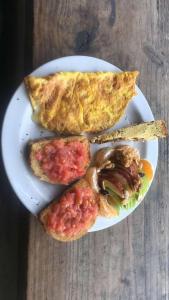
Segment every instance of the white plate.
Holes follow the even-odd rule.
[[[59,186],[55,186],[42,182],[33,175],[25,159],[25,149],[29,140],[41,137],[52,135],[52,134],[35,124],[31,118],[32,110],[23,82],[16,91],[11,100],[7,109],[4,120],[2,132],[2,152],[4,164],[10,182],[17,195],[29,211],[36,215],[36,214],[64,189]],[[96,58],[83,56],[71,56],[54,60],[45,64],[37,69],[31,74],[38,76],[44,76],[59,71],[117,71],[117,72],[121,70],[107,62]],[[126,111],[126,114],[114,128],[119,128],[131,123],[136,123],[142,121],[149,121],[154,120],[151,110],[144,96],[138,87],[137,90],[138,95],[130,103]],[[152,164],[155,172],[158,156],[158,141],[152,141],[143,143],[139,142],[129,143],[138,148],[142,158],[148,159]],[[108,219],[99,217],[91,230],[92,231],[102,230],[119,222],[131,213],[134,209],[127,211],[122,211],[118,217]],[[107,143],[107,144],[98,146],[94,145],[91,145],[91,150],[93,153],[97,149],[111,144]]]

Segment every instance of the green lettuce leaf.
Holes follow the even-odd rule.
[[[106,190],[112,198],[113,200],[111,204],[111,199],[109,199],[109,203],[115,207],[119,215],[121,209],[123,208],[127,210],[135,207],[139,199],[139,198],[143,198],[147,191],[149,187],[150,183],[150,182],[146,175],[144,175],[141,179],[141,187],[139,192],[135,192],[129,199],[128,203],[124,205],[125,204],[122,204],[121,200],[119,200],[117,196],[112,190],[107,187],[106,186]]]
[[[128,203],[125,205],[122,206],[126,209],[127,209],[127,210],[135,207],[139,199],[139,198],[143,198],[147,191],[149,187],[150,183],[150,182],[146,175],[144,175],[141,179],[141,187],[139,192],[135,192],[130,198]]]
[[[115,207],[116,210],[118,215],[119,215],[121,207],[121,200],[118,199],[120,199],[111,189],[107,188],[106,189],[108,193],[109,193],[110,197],[108,200],[108,203],[114,207]],[[112,196],[112,200],[111,202],[111,198]]]

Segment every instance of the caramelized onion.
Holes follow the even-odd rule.
[[[87,171],[85,177],[85,178],[88,182],[94,191],[95,190],[97,192],[99,192],[100,189],[98,183],[98,179],[97,168],[95,167],[90,167]]]
[[[99,212],[100,216],[106,217],[109,218],[114,217],[118,215],[118,211],[117,210],[114,206],[109,203],[106,196],[100,195],[99,208]]]
[[[115,149],[114,149],[111,147],[107,147],[102,149],[101,149],[96,153],[95,160],[95,164],[97,167],[102,168],[102,166],[104,166],[105,161],[109,159],[112,155]]]

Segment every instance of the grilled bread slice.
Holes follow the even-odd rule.
[[[91,188],[89,184],[85,179],[81,179],[75,184],[67,190],[65,192],[58,200],[54,200],[49,206],[42,210],[39,215],[39,219],[43,226],[46,232],[55,239],[63,242],[72,241],[78,239],[87,233],[90,228],[94,224],[98,214],[98,202],[97,195]],[[77,191],[76,197],[73,204],[72,202],[72,198],[69,198],[70,192],[75,193],[73,192]],[[88,192],[88,198],[79,198],[82,194],[86,196]],[[60,222],[61,226],[58,226],[58,222]],[[87,212],[85,214],[84,210],[85,208]],[[67,225],[70,228],[66,228]]]
[[[85,175],[85,173],[90,163],[90,145],[88,139],[83,136],[71,136],[73,137],[61,138],[48,138],[31,142],[30,147],[29,155],[30,165],[33,171],[34,175],[39,176],[40,180],[45,181],[52,184],[68,184]],[[62,142],[62,148],[58,150],[60,154],[56,153],[51,153],[52,149],[50,144],[56,141],[56,147],[58,142]],[[74,162],[74,163],[70,160],[69,162],[69,150],[65,151],[65,147],[71,144],[75,145],[73,151],[71,158]],[[59,172],[68,172],[73,172],[67,176],[67,179],[63,179],[63,176]],[[79,150],[79,144],[83,149],[82,156],[76,156]],[[51,177],[51,172],[59,170],[57,176]],[[78,167],[78,161],[81,165],[79,170],[75,169]],[[49,147],[49,153],[44,151]],[[58,160],[55,166],[54,160]],[[59,159],[63,160],[58,163]]]
[[[148,140],[152,140],[158,138],[163,138],[167,136],[167,129],[164,121],[162,120],[156,120],[158,121],[145,122],[143,123],[130,126],[111,132],[113,133],[107,134],[99,135],[90,139],[90,142],[100,144],[112,141],[112,142],[123,141],[127,140],[130,141],[137,141],[141,140],[143,141]]]
[[[34,120],[47,129],[53,131],[60,133],[73,134],[78,134],[82,132],[98,132],[111,127],[121,118],[129,102],[136,94],[135,85],[139,71],[133,71],[131,72],[69,72],[59,72],[46,77],[39,77],[29,76],[25,78],[25,83],[32,106]]]

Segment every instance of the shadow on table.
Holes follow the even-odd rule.
[[[1,159],[0,164],[0,176],[1,180],[0,187],[0,299],[6,300],[11,299],[16,300],[25,299],[26,287],[27,259],[27,253],[28,231],[28,212],[22,206],[17,198],[13,192],[11,188],[4,172]]]
[[[4,170],[2,160],[2,156],[0,156],[0,299],[5,300],[22,300],[26,299],[27,257],[28,229],[29,214],[20,202],[12,190]],[[0,2],[0,87],[0,128],[1,128],[5,110],[8,104],[10,98],[15,89],[26,73],[30,72],[32,55],[31,54],[32,42],[31,37],[32,23],[31,19],[32,13],[32,1],[20,0],[15,1],[5,0]]]

